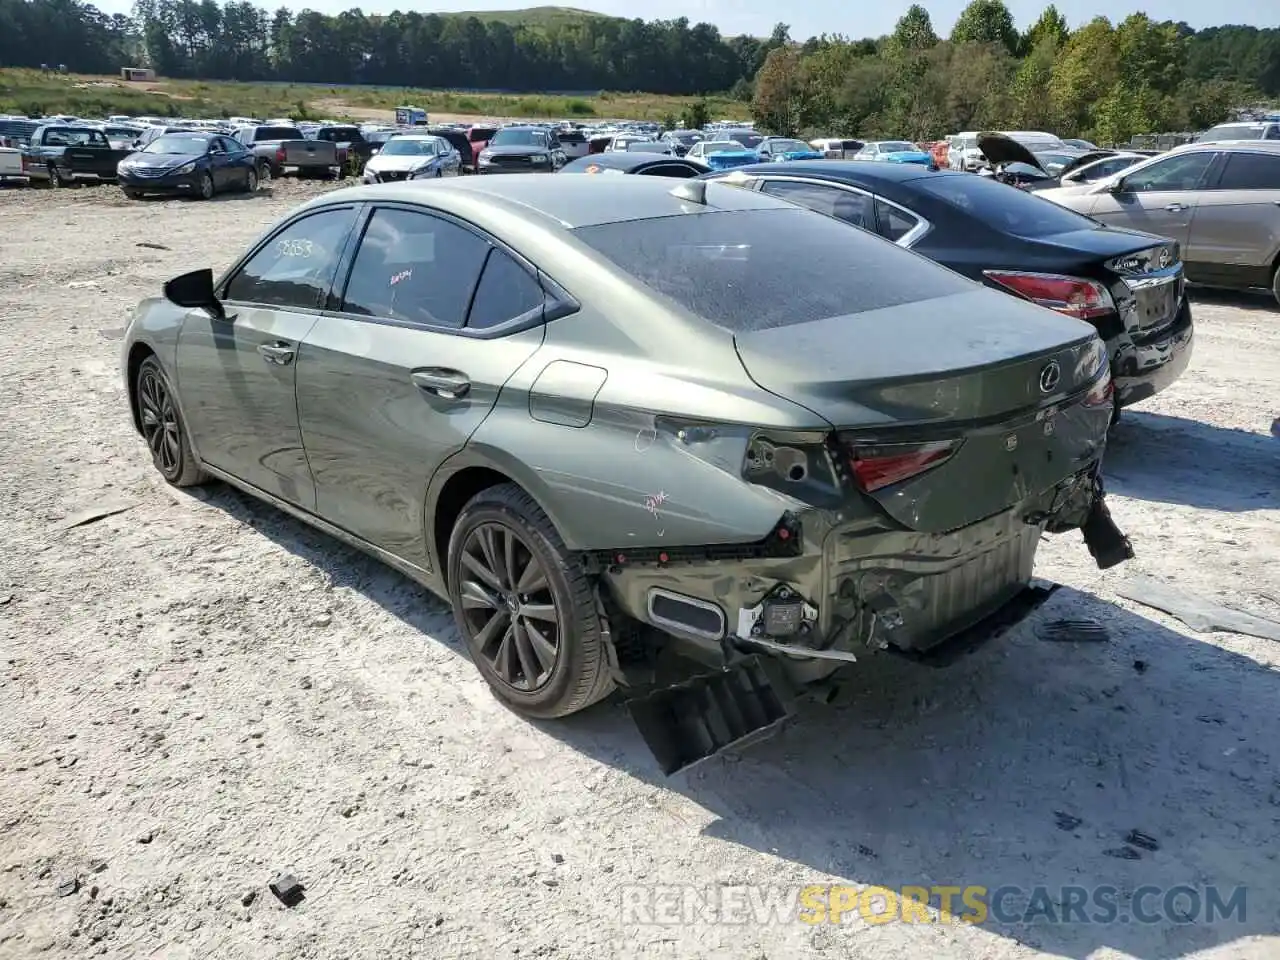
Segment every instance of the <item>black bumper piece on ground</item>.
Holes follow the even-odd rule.
[[[641,734],[666,775],[672,774],[733,747],[741,747],[772,735],[793,711],[796,696],[781,670],[768,658],[752,656],[723,671],[695,676],[676,685],[665,687],[627,702],[628,709]]]

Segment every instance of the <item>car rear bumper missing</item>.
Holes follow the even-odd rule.
[[[815,510],[795,515],[796,533],[783,550],[701,557],[655,551],[634,551],[605,558],[597,569],[616,604],[630,616],[663,632],[689,655],[711,666],[724,666],[745,655],[761,654],[782,660],[792,681],[803,684],[820,680],[869,651],[890,648],[913,653],[926,652],[998,613],[1028,587],[1041,534],[1086,527],[1086,541],[1101,567],[1128,558],[1128,545],[1105,511],[1095,463],[1047,491],[1025,499],[1000,514],[945,534],[911,532],[879,518],[850,525],[829,525],[829,514]],[[705,550],[729,551],[729,545]]]

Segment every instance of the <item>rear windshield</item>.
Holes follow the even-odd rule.
[[[988,225],[1012,235],[1032,238],[1097,228],[1096,222],[1045,199],[989,178],[964,175],[935,175],[913,180],[913,185],[926,194],[938,199]]]
[[[1200,142],[1208,142],[1230,140],[1251,140],[1262,139],[1266,128],[1263,124],[1247,123],[1227,124],[1217,126],[1210,129],[1200,138]]]
[[[737,334],[855,314],[972,290],[971,282],[891,243],[841,221],[801,209],[713,212],[577,227],[575,235],[627,273],[694,314]]]

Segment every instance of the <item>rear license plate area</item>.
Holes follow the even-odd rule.
[[[1172,322],[1176,315],[1179,301],[1180,285],[1177,278],[1172,278],[1154,283],[1148,282],[1134,289],[1136,317],[1139,327],[1144,329],[1162,327]]]

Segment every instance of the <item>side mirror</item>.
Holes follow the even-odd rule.
[[[1104,187],[1105,192],[1115,195],[1123,194],[1126,191],[1124,185],[1125,181],[1125,177],[1117,177],[1107,183]]]
[[[164,296],[171,302],[182,307],[205,309],[217,319],[225,319],[226,315],[221,303],[214,294],[212,269],[204,268],[181,275],[170,280],[163,287]]]

